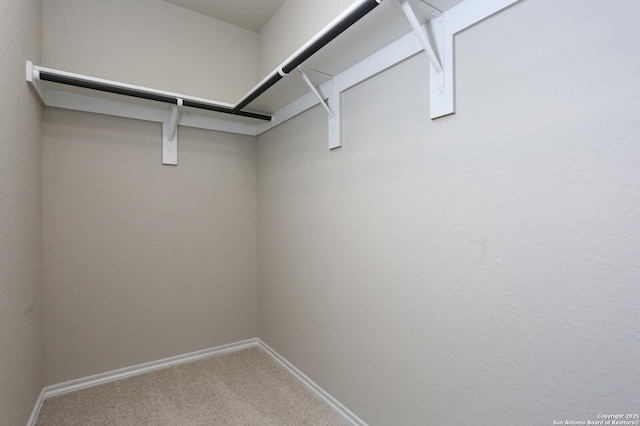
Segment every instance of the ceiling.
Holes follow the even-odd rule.
[[[285,0],[165,0],[165,1],[214,18],[246,29],[255,32],[259,32],[264,25],[275,13]]]
[[[286,0],[164,0],[170,3],[214,18],[254,32],[259,32],[268,21]],[[428,4],[441,11],[449,9],[463,0],[420,0]]]

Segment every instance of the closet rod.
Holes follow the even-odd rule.
[[[264,114],[245,111],[234,111],[232,108],[213,105],[195,101],[184,99],[183,104],[184,106],[208,110],[218,112],[252,118],[267,121],[272,121],[272,116]]]
[[[46,81],[105,92],[117,94],[149,100],[173,104],[178,104],[178,97],[164,95],[138,90],[115,86],[99,82],[84,80],[76,78],[59,75],[42,70],[39,70],[39,79]],[[272,117],[269,115],[244,111],[234,111],[234,108],[215,105],[183,98],[179,98],[183,100],[183,105],[189,107],[208,110],[223,113],[247,117],[267,121],[271,121]]]
[[[287,60],[277,69],[270,74],[242,99],[238,103],[232,110],[237,113],[280,80],[286,75],[292,71],[351,26],[354,24],[380,4],[382,0],[363,0],[360,4],[348,10],[325,28]]]

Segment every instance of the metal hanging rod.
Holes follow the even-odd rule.
[[[174,104],[178,103],[177,98],[173,97],[150,93],[141,91],[93,81],[82,80],[77,78],[69,77],[55,74],[41,70],[39,73],[39,79],[45,81],[73,86],[128,96],[144,99],[168,103]]]
[[[384,0],[362,0],[354,5],[339,16],[313,38],[304,45],[290,57],[279,67],[266,77],[237,103],[233,109],[234,112],[239,112],[259,96],[300,65],[305,61],[379,5]]]
[[[219,112],[229,114],[252,118],[267,121],[272,121],[272,116],[270,115],[259,113],[247,111],[234,111],[234,109],[230,107],[223,107],[196,101],[192,101],[184,98],[183,106],[190,107]]]
[[[185,96],[172,94],[134,86],[103,80],[89,78],[85,76],[74,75],[70,73],[63,73],[50,70],[38,69],[38,77],[40,80],[105,92],[172,104],[177,105],[181,98],[183,106],[213,111],[228,114],[252,118],[267,121],[272,121],[272,116],[270,115],[246,111],[235,111],[232,106],[219,105],[189,98]]]

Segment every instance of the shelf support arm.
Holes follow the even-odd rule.
[[[427,32],[423,26],[421,25],[416,13],[409,1],[410,0],[400,0],[401,5],[404,12],[415,33],[419,38],[424,50],[427,55],[434,70],[439,74],[443,73],[444,69],[436,51],[430,40]]]
[[[303,68],[299,65],[297,69],[304,81],[309,87],[320,103],[328,113],[329,136],[328,145],[329,151],[341,147],[340,99],[341,93],[336,82],[336,77],[313,70],[309,70],[316,73],[321,74],[326,78],[330,79],[328,83],[330,94],[325,98],[311,81]]]
[[[334,117],[334,114],[329,106],[323,97],[304,71],[302,67],[298,66],[297,70],[305,82],[324,108],[326,110],[330,117]]]

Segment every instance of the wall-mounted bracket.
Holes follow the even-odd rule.
[[[434,44],[441,59],[441,72],[435,67],[433,62],[430,63],[430,118],[434,119],[449,115],[454,113],[454,85],[453,62],[453,35],[449,38],[445,37],[445,23],[446,15],[442,15],[427,22],[426,27],[430,29],[429,33],[433,35]]]
[[[177,100],[177,105],[173,105],[169,108],[168,113],[163,123],[163,146],[162,163],[165,165],[177,165],[177,132],[178,124],[182,114],[182,110],[183,100],[179,98]]]
[[[316,96],[320,103],[326,110],[330,117],[334,117],[334,114],[319,91],[311,81],[307,75],[302,67],[297,67],[297,70],[314,95]]]
[[[328,134],[329,135],[328,148],[331,150],[341,147],[340,107],[340,91],[336,83],[336,77],[314,70],[298,67],[297,69],[303,79],[317,99],[327,112],[329,117],[328,119],[329,123]],[[329,93],[326,97],[321,94],[319,89],[312,83],[305,70],[311,71],[324,77],[330,79],[328,83],[329,87]]]
[[[330,89],[331,91],[329,95],[328,102],[330,108],[333,112],[333,116],[329,116],[329,144],[328,146],[330,150],[342,147],[341,140],[341,92],[339,88],[335,77],[331,80]]]
[[[426,28],[422,26],[417,14],[409,0],[400,0],[401,5],[404,13],[412,27],[414,32],[418,37],[429,60],[433,68],[437,74],[441,74],[443,71],[443,67],[438,52],[440,50],[436,45],[434,47],[435,41],[430,39],[429,33]],[[429,16],[429,20],[441,18],[442,12],[422,1],[418,3],[419,7],[426,8],[427,12]]]
[[[424,0],[417,1],[415,7],[409,2],[412,0],[399,0],[403,10],[430,61],[430,117],[434,119],[455,113],[454,78],[454,36],[465,29],[515,3],[521,0],[466,0],[450,9],[444,12],[440,12]]]
[[[442,12],[422,0],[417,3],[415,9],[409,0],[400,0],[403,11],[419,40],[430,62],[430,99],[431,103],[430,114],[432,119],[453,113],[453,82],[447,78],[447,67],[444,63],[444,17]]]

